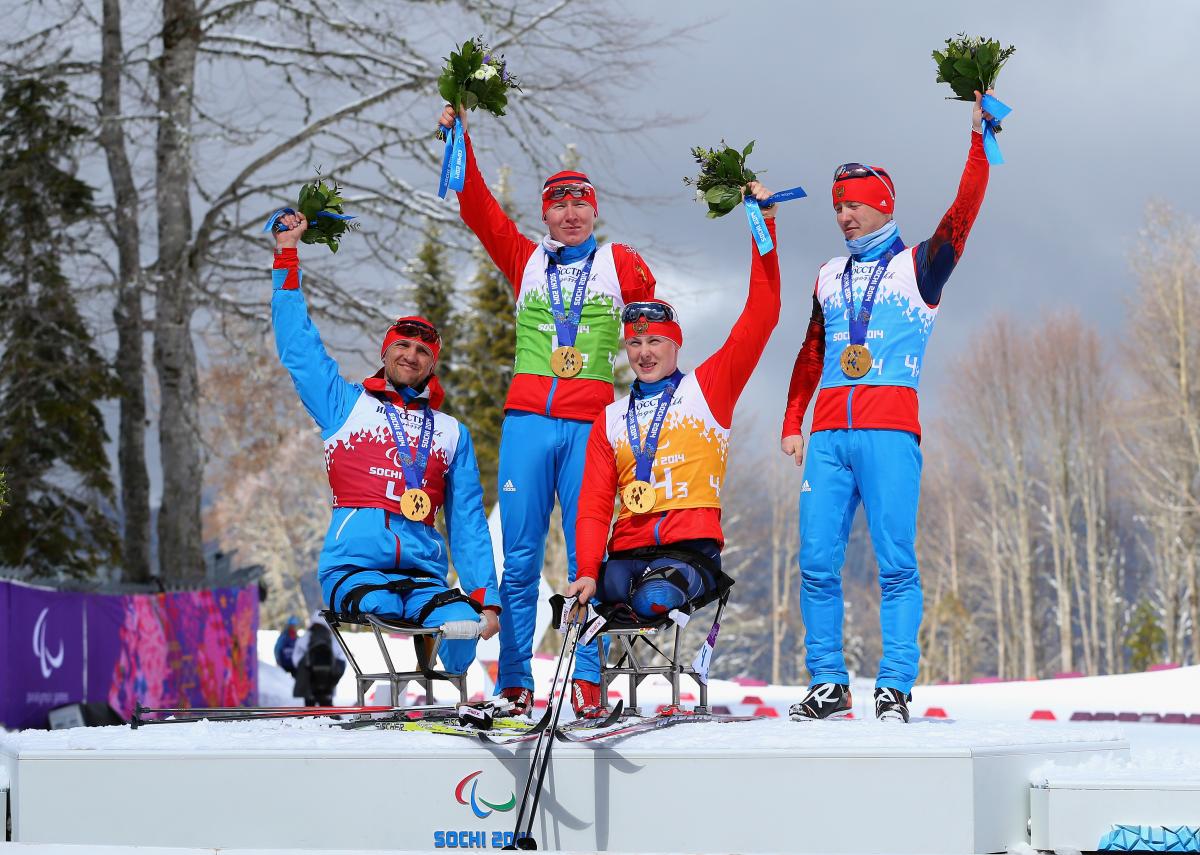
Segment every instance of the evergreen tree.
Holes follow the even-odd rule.
[[[1138,604],[1130,620],[1126,643],[1129,651],[1131,668],[1136,671],[1143,671],[1151,665],[1161,661],[1162,652],[1167,639],[1156,610],[1148,600],[1143,599]]]
[[[460,314],[456,309],[457,301],[453,274],[447,262],[445,246],[441,238],[441,230],[436,223],[427,220],[418,254],[408,269],[414,286],[413,301],[415,313],[429,320],[438,330],[441,337],[441,347],[436,373],[446,393],[446,399],[442,409],[456,418],[462,411],[458,398],[457,377],[462,368],[456,361],[455,339],[458,331]]]
[[[463,365],[470,367],[457,378],[458,407],[472,434],[484,492],[485,509],[490,509],[497,498],[496,479],[501,428],[504,415],[503,406],[512,377],[515,358],[514,301],[512,286],[495,266],[481,247],[472,254],[477,264],[469,300],[469,312],[460,341]],[[507,169],[502,169],[495,191],[499,203],[511,215]]]
[[[108,437],[96,402],[114,393],[111,371],[97,352],[63,273],[60,260],[66,227],[93,213],[92,189],[62,166],[84,130],[61,111],[67,89],[62,82],[43,79],[9,79],[0,98],[0,195],[9,214],[0,250],[0,467],[6,474],[9,506],[0,519],[0,563],[29,569],[38,575],[92,576],[99,564],[114,563],[120,548],[115,522],[106,512],[115,500],[104,446]]]

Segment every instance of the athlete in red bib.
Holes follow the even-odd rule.
[[[806,631],[806,664],[811,675],[810,692],[790,709],[794,721],[847,716],[852,706],[842,644],[843,599],[840,574],[850,529],[860,500],[864,507],[880,571],[882,656],[876,681],[876,717],[906,722],[919,659],[918,632],[922,615],[922,593],[914,545],[921,469],[917,392],[927,344],[941,303],[943,288],[957,263],[983,199],[990,171],[982,143],[980,95],[976,93],[970,149],[956,197],[931,238],[906,248],[893,219],[897,191],[891,177],[880,167],[849,162],[836,169],[831,199],[848,251],[823,265],[818,274],[808,332],[795,362],[783,425],[782,450],[805,468],[800,500],[801,608]],[[805,411],[819,383],[806,461],[801,430]]]
[[[325,602],[335,611],[399,617],[429,627],[461,622],[478,623],[481,637],[489,638],[499,630],[500,602],[490,536],[482,504],[482,490],[468,427],[437,409],[443,394],[434,372],[440,348],[439,332],[421,317],[402,317],[390,326],[380,346],[381,370],[357,384],[346,381],[325,349],[305,304],[297,245],[308,224],[301,214],[283,215],[273,265],[272,319],[278,353],[306,410],[320,429],[334,508],[317,567]],[[476,641],[464,637],[445,641],[439,650],[446,670],[461,674],[474,658]],[[449,586],[449,553],[452,549],[457,578],[469,596]],[[449,538],[443,538],[433,523],[441,510]]]

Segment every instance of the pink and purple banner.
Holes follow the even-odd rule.
[[[11,729],[45,726],[49,709],[76,702],[106,702],[127,719],[138,702],[146,706],[249,706],[257,702],[257,664],[258,592],[256,586],[157,594],[112,595],[56,591],[0,580],[0,651],[0,724]]]

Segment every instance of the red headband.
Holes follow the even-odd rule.
[[[435,362],[438,358],[441,344],[440,337],[431,342],[422,340],[418,337],[402,335],[396,326],[402,323],[409,322],[426,326],[436,333],[436,329],[430,322],[419,316],[406,316],[397,319],[388,330],[381,346],[380,354],[382,358],[390,346],[400,340],[410,340],[418,342],[432,353]]]
[[[578,171],[561,171],[549,177],[544,184],[542,194],[542,210],[543,216],[552,204],[560,200],[551,200],[549,191],[557,186],[582,186],[584,190],[583,200],[589,203],[593,208],[594,212],[598,214],[597,199],[595,189],[586,175]]]
[[[681,327],[677,320],[669,321],[651,321],[640,315],[637,320],[623,325],[623,336],[625,340],[638,336],[656,336],[668,339],[681,348],[683,343],[683,335]],[[678,319],[678,314],[670,304],[662,300],[654,299],[643,302],[658,303],[671,308],[672,314]]]
[[[844,202],[856,202],[867,205],[885,214],[894,214],[895,195],[893,185],[889,177],[885,178],[875,175],[851,177],[835,181],[832,188],[833,205]]]

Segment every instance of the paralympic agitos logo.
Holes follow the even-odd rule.
[[[464,777],[457,785],[455,791],[455,797],[459,804],[469,805],[475,816],[481,819],[488,817],[495,811],[504,812],[510,811],[514,808],[516,803],[515,792],[511,792],[508,800],[503,803],[493,803],[477,796],[478,776],[482,775],[482,770],[477,770]],[[470,785],[469,800],[464,798],[464,793],[467,787],[468,781]]]

